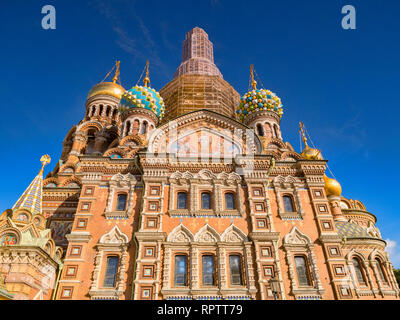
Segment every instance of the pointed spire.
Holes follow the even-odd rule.
[[[252,63],[250,67],[251,84],[251,85],[254,90],[256,90],[257,86],[257,81],[255,81],[254,76],[254,66]]]
[[[118,81],[120,73],[120,61],[116,61],[116,69],[115,74],[113,78],[113,83],[116,83]]]
[[[146,66],[146,74],[144,80],[143,78],[144,86],[147,87],[148,87],[149,82],[150,84],[149,71],[149,62],[147,59]]]
[[[14,210],[19,209],[25,209],[30,211],[33,215],[38,214],[42,214],[42,200],[43,178],[43,171],[45,166],[50,163],[51,159],[49,155],[43,155],[40,160],[42,164],[42,167],[37,175],[15,204],[12,209]]]

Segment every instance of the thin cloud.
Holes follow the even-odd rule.
[[[157,43],[152,36],[150,31],[141,18],[136,14],[134,10],[125,10],[125,15],[129,14],[132,19],[129,19],[130,22],[135,21],[137,24],[143,38],[144,39],[139,39],[130,37],[128,32],[124,29],[121,23],[121,20],[113,7],[106,1],[100,0],[93,3],[94,7],[110,22],[112,29],[117,34],[116,44],[124,51],[132,55],[134,59],[138,59],[143,61],[150,60],[152,65],[156,66],[158,71],[165,77],[169,77],[171,74],[168,67],[164,64],[158,53]],[[126,2],[126,5],[132,7],[132,2]],[[136,44],[137,40],[140,40],[140,49]]]
[[[388,252],[390,259],[390,260],[395,268],[400,268],[400,253],[398,249],[397,242],[388,238],[388,239],[385,240],[387,244],[386,249],[387,253]]]

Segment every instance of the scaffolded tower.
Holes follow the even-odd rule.
[[[202,29],[197,27],[187,33],[183,46],[182,62],[175,73],[174,79],[160,90],[160,93],[163,98],[166,105],[166,113],[164,121],[167,121],[186,113],[201,109],[208,109],[225,115],[231,117],[235,117],[235,109],[240,99],[240,95],[229,83],[224,80],[222,75],[218,68],[214,63],[213,48],[212,42],[208,38],[208,34]]]

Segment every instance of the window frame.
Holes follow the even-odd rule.
[[[127,210],[128,201],[128,197],[127,193],[121,192],[117,194],[115,207],[115,211],[119,212],[123,212]],[[122,210],[119,209],[119,200],[121,196],[125,196],[125,202],[124,209]]]
[[[229,273],[230,285],[233,286],[243,286],[246,284],[244,283],[243,268],[242,255],[238,253],[230,253],[228,256]],[[239,261],[239,270],[238,274],[233,274],[232,271],[231,258],[233,257],[238,257]],[[239,275],[240,283],[238,284],[233,282],[233,277]]]
[[[236,210],[237,208],[236,199],[236,195],[235,193],[231,191],[228,191],[224,193],[224,198],[225,210]],[[232,207],[230,208],[228,208],[228,203],[227,198],[228,196],[232,196]]]
[[[298,285],[300,287],[312,287],[313,285],[313,281],[312,276],[310,270],[310,265],[308,259],[305,255],[300,254],[296,254],[293,258],[294,262],[294,267],[295,267]],[[302,258],[304,262],[305,272],[306,277],[307,281],[307,284],[305,284],[301,283],[300,275],[298,266],[296,262],[296,258]]]
[[[294,200],[293,195],[289,194],[283,194],[282,197],[282,201],[283,205],[284,213],[292,213],[297,212]],[[292,207],[292,211],[287,211],[286,209],[285,200],[286,198],[290,199],[291,207]]]
[[[115,288],[117,285],[117,278],[120,267],[120,257],[117,255],[107,255],[105,259],[105,268],[104,272],[102,288]],[[113,278],[113,284],[112,286],[107,284],[108,279],[106,279],[110,276],[108,275],[109,267],[109,262],[111,259],[115,259],[116,258],[117,259],[117,263],[116,265],[114,274]]]
[[[209,287],[213,287],[217,285],[216,282],[216,274],[215,261],[216,263],[215,255],[211,253],[203,253],[201,257],[201,274],[202,286]],[[211,272],[212,278],[212,282],[211,284],[207,283],[204,282],[205,276],[210,276],[210,273],[205,274],[204,262],[204,258],[208,257],[207,258],[211,257],[212,263],[212,274]]]
[[[213,205],[212,201],[212,197],[211,192],[207,191],[202,191],[200,194],[200,209],[203,210],[212,210],[212,205]],[[206,194],[209,198],[209,206],[208,208],[204,208],[203,205],[203,195],[205,196]]]
[[[179,191],[177,192],[177,196],[176,209],[179,210],[188,210],[189,206],[188,201],[188,192],[186,191]],[[180,207],[179,199],[180,195],[184,195],[185,197],[185,202],[186,206],[183,208]]]
[[[174,256],[174,276],[173,281],[174,287],[187,287],[188,285],[188,255],[185,253],[176,253]],[[180,257],[184,257],[185,261],[185,270],[184,275],[183,273],[184,279],[183,284],[177,282],[177,276],[181,276],[177,274],[177,258]]]
[[[362,264],[361,263],[361,259],[358,257],[354,256],[353,258],[352,256],[351,262],[352,262],[356,278],[356,280],[359,286],[367,286],[367,283]],[[357,263],[358,269],[356,266],[354,263],[355,260]],[[360,275],[362,280],[360,282]],[[357,269],[359,272],[358,274]]]

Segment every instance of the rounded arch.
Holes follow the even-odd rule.
[[[18,245],[20,242],[22,238],[22,234],[21,233],[18,229],[11,227],[1,230],[0,235],[0,246],[13,245]]]
[[[55,186],[53,187],[57,187],[58,183],[58,179],[53,177],[49,178],[48,178],[43,181],[43,186],[46,187],[52,187],[54,186],[49,186],[49,184],[54,184]]]
[[[100,122],[96,121],[88,121],[90,122],[85,122],[78,126],[77,130],[75,131],[86,133],[91,129],[95,130],[97,133],[97,131],[101,131],[103,130],[103,126]]]
[[[82,183],[81,181],[78,177],[74,176],[71,177],[67,179],[63,182],[61,183],[61,187],[68,187],[68,185],[74,183],[78,185],[80,189],[81,185],[82,187]]]
[[[143,146],[144,144],[142,140],[139,136],[135,135],[129,135],[127,136],[126,136],[121,140],[120,145],[122,146],[130,142],[134,142],[137,146]]]
[[[29,210],[23,209],[18,209],[14,211],[12,215],[12,220],[16,221],[27,222],[25,223],[30,223],[32,220],[33,215],[32,214]]]

